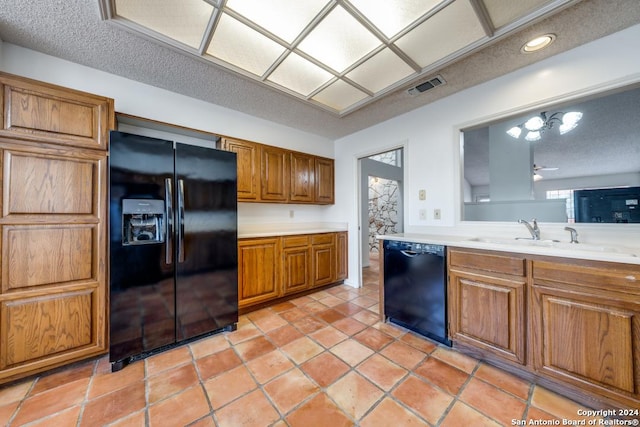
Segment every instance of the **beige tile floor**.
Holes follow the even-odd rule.
[[[334,427],[347,426],[485,426],[514,425],[514,420],[545,420],[580,419],[577,413],[581,406],[556,394],[392,325],[378,322],[378,273],[374,266],[365,270],[363,288],[357,289],[342,285],[241,316],[237,331],[208,337],[134,363],[112,374],[106,357],[26,380],[0,388],[0,425],[13,426],[274,426]]]

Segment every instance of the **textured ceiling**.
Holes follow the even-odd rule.
[[[102,19],[97,0],[2,0],[0,11],[0,40],[117,75],[189,96],[332,139],[341,137],[404,113],[468,87],[478,84],[571,48],[615,32],[640,22],[640,0],[582,0],[548,18],[538,20],[516,33],[495,42],[432,73],[441,75],[448,84],[416,96],[407,95],[406,89],[422,82],[424,77],[417,79],[352,113],[341,117],[305,103],[291,96],[261,85],[250,79],[133,34]],[[533,37],[545,33],[556,33],[558,39],[547,49],[531,55],[520,54],[519,50],[523,43]]]

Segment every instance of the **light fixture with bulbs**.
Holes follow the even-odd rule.
[[[523,123],[512,127],[505,132],[517,140],[526,129],[527,132],[524,137],[525,140],[532,142],[540,140],[543,133],[557,125],[559,133],[563,135],[576,128],[583,115],[581,112],[573,111],[568,112],[556,112],[550,115],[546,112],[542,112],[538,115],[531,117]]]

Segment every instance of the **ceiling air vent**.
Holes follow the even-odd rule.
[[[408,93],[413,96],[434,88],[443,84],[446,84],[445,80],[439,74],[433,78],[407,90]]]

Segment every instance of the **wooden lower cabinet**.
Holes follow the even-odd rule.
[[[257,307],[303,293],[318,287],[329,285],[342,281],[347,277],[347,232],[331,232],[327,233],[240,239],[238,245],[239,277],[238,281],[239,306],[242,310],[252,306]]]
[[[336,237],[334,233],[322,234],[312,236],[312,286],[314,287],[329,284],[336,281],[337,276],[336,273],[337,262],[336,253]]]
[[[449,332],[455,347],[540,383],[573,399],[595,408],[640,408],[640,266],[623,264],[454,248],[449,248]]]
[[[281,282],[280,277],[281,271],[281,244],[279,236],[274,238],[240,239],[238,243],[238,297],[239,308],[273,299],[281,296]]]
[[[449,331],[451,339],[481,348],[498,356],[520,364],[526,364],[526,324],[525,297],[526,281],[523,257],[513,256],[489,256],[485,254],[464,251],[450,250],[448,255],[449,269]]]
[[[538,373],[612,399],[628,407],[640,407],[640,288],[635,280],[640,277],[640,268],[626,270],[624,266],[613,266],[606,268],[542,261],[533,261],[533,285],[531,289],[531,318],[533,358],[533,367]]]
[[[337,265],[336,272],[337,275],[336,280],[345,280],[348,276],[348,232],[340,232],[336,234]]]
[[[291,236],[283,237],[283,294],[287,295],[309,289],[311,286],[311,258],[310,237],[306,235],[302,236]]]

